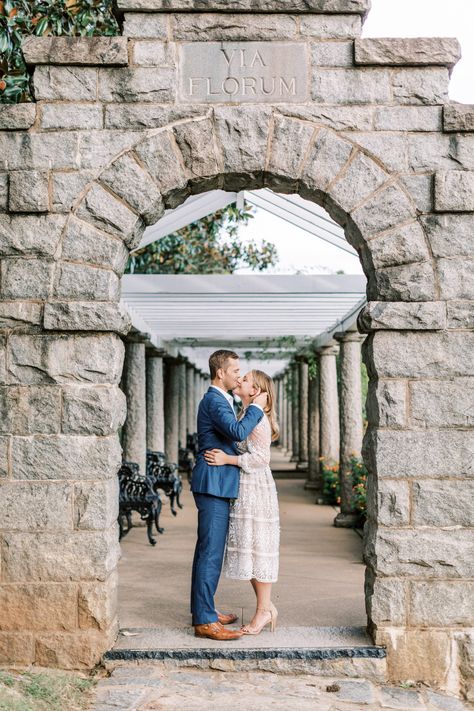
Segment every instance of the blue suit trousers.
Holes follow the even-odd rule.
[[[198,512],[198,533],[192,569],[191,602],[192,624],[196,625],[216,622],[218,618],[214,603],[214,596],[216,592],[222,567],[229,522],[230,499],[201,493],[193,493]]]

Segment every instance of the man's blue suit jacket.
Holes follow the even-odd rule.
[[[237,498],[239,489],[239,467],[232,465],[210,466],[203,457],[205,450],[220,449],[231,455],[237,455],[238,451],[235,443],[246,439],[249,434],[263,417],[263,412],[259,407],[251,405],[242,419],[237,421],[233,408],[223,394],[211,386],[199,404],[197,422],[199,451],[196,458],[196,463],[192,472],[191,491],[198,493],[204,493],[225,498]]]

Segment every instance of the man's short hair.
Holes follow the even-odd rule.
[[[210,376],[211,380],[216,378],[218,369],[225,369],[227,364],[228,360],[233,359],[238,359],[239,357],[235,352],[228,350],[221,349],[212,353],[209,359],[209,364]]]

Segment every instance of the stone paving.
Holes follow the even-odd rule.
[[[111,676],[99,682],[95,701],[91,711],[159,711],[169,709],[184,711],[206,711],[215,703],[220,710],[260,711],[268,708],[301,711],[356,711],[362,709],[396,709],[410,711],[463,711],[472,707],[455,697],[440,693],[421,685],[410,687],[378,685],[363,679],[353,680],[307,675],[290,675],[260,672],[231,672],[183,668],[179,669],[158,665],[128,664],[114,668]]]

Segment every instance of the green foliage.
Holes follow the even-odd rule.
[[[96,683],[95,679],[57,670],[10,672],[0,670],[0,711],[65,711],[84,711],[90,707],[91,693]]]
[[[366,518],[367,502],[367,492],[366,488],[368,472],[364,463],[359,457],[352,455],[350,459],[350,465],[348,470],[344,472],[344,476],[350,477],[352,490],[350,502],[350,508],[358,514],[359,518],[357,522],[357,527],[362,526]],[[326,504],[335,505],[340,505],[340,468],[338,462],[326,462],[325,457],[320,458],[323,483],[323,499]]]
[[[127,265],[126,273],[155,274],[231,274],[240,267],[247,266],[253,270],[262,271],[276,264],[278,258],[275,246],[265,240],[259,245],[252,241],[245,243],[240,240],[238,233],[239,226],[247,223],[254,216],[248,204],[241,210],[234,203],[208,216],[188,225],[175,233],[168,235],[133,253]]]
[[[351,501],[351,509],[359,513],[361,522],[365,521],[367,506],[367,479],[368,473],[364,462],[360,459],[353,456],[351,460],[352,492]]]
[[[323,484],[323,502],[330,505],[339,505],[340,500],[339,464],[336,462],[327,462],[324,457],[320,457],[321,469]]]
[[[33,34],[39,36],[49,35],[60,36],[88,36],[101,35],[110,36],[119,34],[119,27],[112,11],[112,0],[0,0],[0,103],[19,103],[33,100],[32,86],[21,48],[22,41],[25,36]]]

